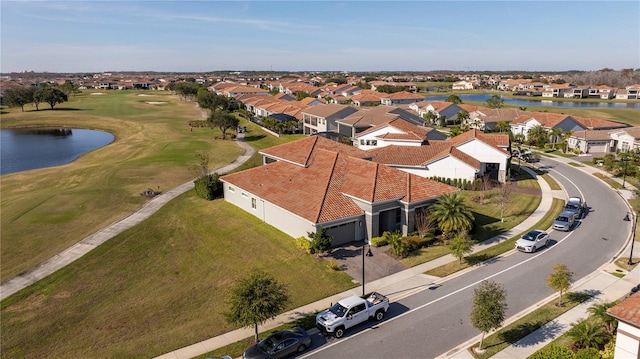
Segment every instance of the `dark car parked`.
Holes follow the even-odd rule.
[[[243,354],[243,359],[276,359],[285,358],[292,354],[304,352],[311,344],[311,338],[305,330],[297,326],[294,330],[280,331],[274,333],[247,349]]]

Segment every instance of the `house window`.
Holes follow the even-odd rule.
[[[365,145],[366,144],[364,139],[361,139],[360,142],[361,145]]]
[[[247,193],[242,192],[242,196],[246,198],[248,198],[249,197]]]
[[[235,192],[235,188],[232,186],[228,186],[228,190],[231,192]]]
[[[256,209],[257,207],[257,202],[255,198],[252,198],[251,201],[251,205],[252,209]]]

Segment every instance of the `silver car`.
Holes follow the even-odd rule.
[[[539,230],[532,230],[518,239],[515,245],[515,248],[520,251],[530,253],[536,252],[539,248],[548,246],[549,242],[549,235],[545,231]]]
[[[569,231],[572,229],[576,219],[576,213],[569,211],[562,211],[556,218],[553,223],[553,230]]]

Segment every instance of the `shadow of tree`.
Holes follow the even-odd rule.
[[[523,347],[532,346],[545,341],[555,338],[563,332],[566,328],[565,326],[555,321],[550,322],[545,324],[540,322],[524,324],[501,334],[501,336],[505,341],[518,347]]]
[[[266,135],[253,135],[251,136],[246,136],[244,137],[244,141],[250,142],[253,141],[257,141],[266,137]]]

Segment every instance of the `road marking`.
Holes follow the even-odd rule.
[[[426,303],[408,311],[377,324],[370,328],[367,328],[350,336],[341,338],[304,355],[299,357],[300,359],[305,358],[343,342],[352,339],[373,329],[378,328],[397,319],[401,318],[407,315],[424,308],[479,284],[483,281],[493,278],[535,259],[560,245],[566,239],[574,233],[572,230],[561,239],[557,240],[556,244],[551,247],[546,248],[543,252],[536,254],[529,258],[484,278],[443,296]]]

